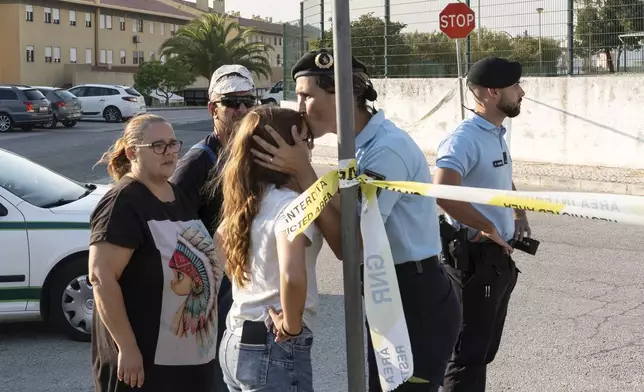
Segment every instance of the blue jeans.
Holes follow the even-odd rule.
[[[311,355],[313,337],[310,329],[304,328],[302,335],[284,342],[276,343],[274,334],[269,331],[266,336],[266,343],[257,345],[241,343],[239,337],[226,330],[219,349],[219,356],[224,380],[228,386],[229,392],[313,392],[313,381]]]

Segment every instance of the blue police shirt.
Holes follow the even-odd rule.
[[[385,118],[384,111],[378,111],[370,120],[366,126],[356,137],[356,159],[358,173],[367,175],[375,179],[395,181],[409,181],[425,183],[433,183],[426,158],[420,148],[407,133]],[[440,254],[441,248],[436,200],[429,197],[405,194],[382,189],[378,197],[379,208],[384,222],[393,258],[395,264],[411,261],[418,261]]]
[[[506,190],[512,190],[512,162],[509,150],[504,138],[506,131],[504,126],[497,127],[477,114],[473,113],[441,142],[437,150],[436,167],[455,170],[462,176],[462,186]],[[513,237],[515,228],[513,210],[509,208],[499,207],[477,204],[472,204],[479,212],[494,224],[500,235],[507,241]],[[464,226],[446,214],[452,224],[456,227]],[[478,231],[470,228],[470,237],[475,236]]]

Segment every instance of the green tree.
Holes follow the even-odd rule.
[[[618,49],[618,59],[624,44],[641,49],[642,45],[638,42],[642,37],[624,37],[620,39],[620,35],[644,31],[644,1],[640,0],[577,0],[577,20],[575,28],[575,54],[588,58],[599,53],[604,53],[610,74],[616,72],[615,63],[612,50]],[[587,67],[591,66],[590,62]]]
[[[148,96],[154,92],[166,98],[166,105],[169,105],[169,98],[173,93],[184,89],[195,81],[196,76],[189,67],[182,61],[176,58],[170,58],[164,63],[156,60],[145,62],[140,66],[137,72],[134,76],[135,88],[139,91]]]
[[[270,45],[259,42],[252,42],[251,38],[258,32],[254,29],[250,28],[241,29],[237,21],[229,16],[212,13],[193,20],[176,31],[175,35],[167,39],[161,46],[161,54],[168,55],[176,55],[186,63],[190,65],[194,73],[209,79],[218,67],[228,64],[239,64],[244,66],[251,72],[268,78],[271,74],[271,68],[267,53],[274,48]]]
[[[371,75],[376,77],[385,75],[385,24],[384,19],[373,16],[373,12],[361,15],[358,19],[351,22],[352,54],[367,66]],[[387,57],[389,61],[389,67],[387,76],[407,76],[408,68],[410,51],[401,32],[407,25],[399,22],[391,22],[388,29],[388,50]],[[333,44],[333,36],[331,30],[324,32],[324,46],[330,48]],[[310,43],[310,49],[318,49],[321,45],[321,41],[318,37]]]

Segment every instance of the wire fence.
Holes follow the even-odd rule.
[[[476,14],[476,28],[461,46],[465,69],[480,58],[493,55],[520,61],[527,76],[593,75],[619,72],[644,73],[644,0],[464,0]],[[351,37],[353,54],[368,66],[373,78],[407,78],[452,77],[457,76],[456,44],[439,30],[439,13],[447,4],[458,0],[349,0],[351,9]],[[304,0],[300,5],[300,19],[284,25],[284,68],[285,95],[293,94],[290,69],[300,56],[310,49],[332,46],[332,0]]]

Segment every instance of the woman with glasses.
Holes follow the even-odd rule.
[[[295,384],[298,391],[313,391],[311,350],[317,319],[318,296],[315,270],[316,260],[322,245],[322,236],[314,224],[291,242],[278,224],[287,206],[302,192],[291,176],[264,168],[256,163],[251,149],[263,150],[257,140],[273,141],[266,128],[275,129],[290,145],[295,144],[291,133],[305,134],[306,125],[298,112],[271,106],[262,106],[251,111],[243,118],[231,141],[220,180],[224,191],[223,221],[217,232],[223,248],[227,274],[233,283],[233,304],[227,318],[227,327],[219,349],[222,372],[230,391],[249,391],[280,392],[291,390]],[[307,137],[309,152],[313,147],[313,138]]]
[[[92,354],[95,388],[97,392],[144,391],[212,391],[213,364],[216,356],[217,316],[217,292],[223,271],[216,258],[216,248],[191,201],[180,189],[167,180],[175,169],[182,142],[176,139],[172,126],[160,117],[148,114],[134,118],[127,125],[122,135],[102,159],[115,183],[98,204],[91,216],[89,267],[90,282],[93,286],[96,307],[92,337]]]

